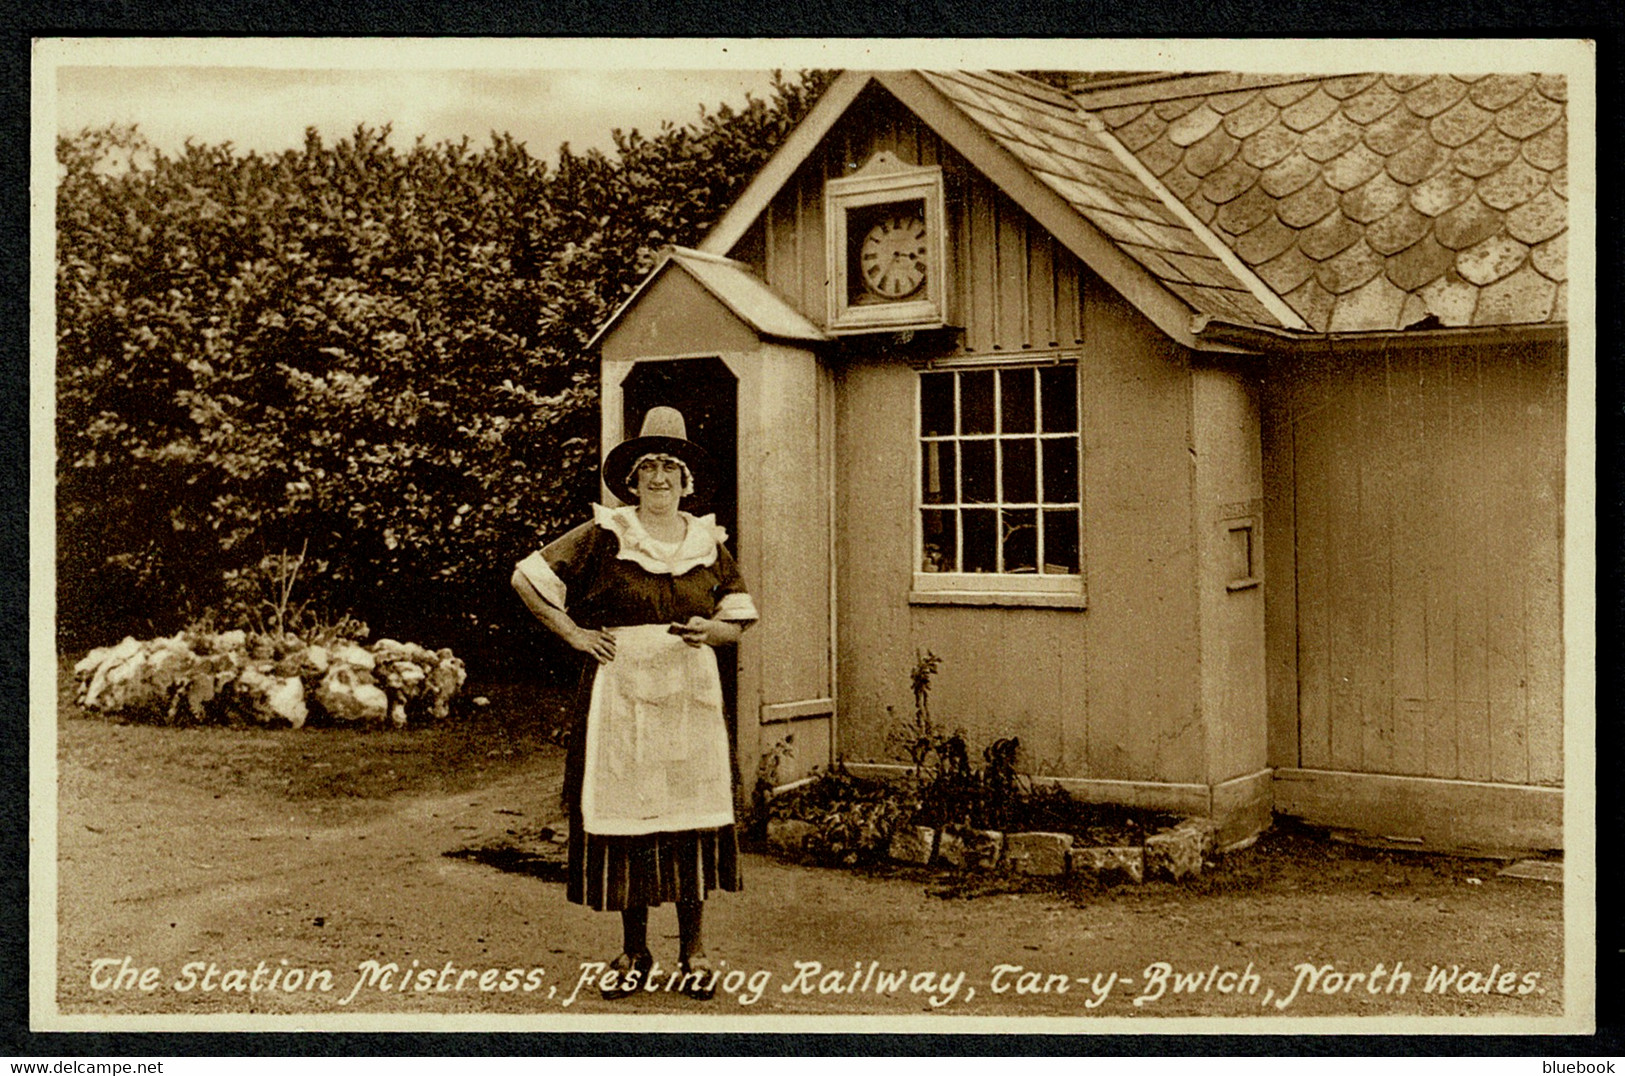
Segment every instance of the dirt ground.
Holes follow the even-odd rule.
[[[708,1004],[662,988],[606,1004],[592,986],[593,965],[619,951],[618,919],[567,904],[555,870],[506,870],[455,853],[505,844],[555,818],[563,755],[536,723],[388,733],[149,727],[85,717],[68,707],[59,725],[58,1007],[65,1014],[396,1014],[392,1026],[412,1026],[420,1014],[618,1015],[633,1025],[645,1014],[752,1016],[758,1014],[1125,1017],[1548,1016],[1562,1013],[1562,886],[1496,877],[1502,863],[1368,851],[1297,832],[1275,832],[1190,883],[1060,888],[1003,882],[966,886],[925,870],[842,872],[746,855],[746,892],[718,895],[707,905],[708,948],[728,975]],[[650,939],[667,968],[675,958],[675,916],[655,910]]]

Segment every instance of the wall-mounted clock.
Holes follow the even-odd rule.
[[[933,328],[946,324],[945,302],[947,274],[942,169],[910,166],[882,151],[854,175],[826,183],[827,254],[830,262],[828,328],[838,333]]]

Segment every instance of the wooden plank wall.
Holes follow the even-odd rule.
[[[1269,572],[1287,568],[1294,588],[1272,581],[1272,601],[1295,592],[1294,615],[1270,620],[1271,762],[1281,766],[1556,786],[1562,778],[1561,543],[1565,383],[1561,347],[1400,349],[1282,364],[1268,376],[1266,534],[1279,525],[1296,543],[1271,542]],[[1296,698],[1296,723],[1279,712]],[[1281,636],[1295,628],[1295,648]],[[1279,742],[1295,730],[1296,745]]]
[[[959,350],[977,354],[1074,347],[1083,341],[1079,314],[1079,267],[1075,258],[923,124],[874,87],[868,97],[842,119],[769,206],[763,217],[730,253],[756,267],[774,289],[815,322],[822,323],[827,313],[823,191],[826,180],[850,174],[883,149],[909,164],[943,166],[947,183],[950,276],[949,321],[965,330]]]

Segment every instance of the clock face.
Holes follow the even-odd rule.
[[[861,243],[860,254],[861,277],[865,286],[871,294],[885,300],[905,299],[921,289],[927,278],[927,248],[925,223],[917,213],[900,212],[885,216],[871,227]]]

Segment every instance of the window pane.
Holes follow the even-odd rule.
[[[960,374],[961,433],[992,433],[994,429],[994,371],[977,371]]]
[[[1078,487],[1078,449],[1076,438],[1046,439],[1043,443],[1044,500],[1051,503],[1075,503],[1079,502]]]
[[[994,443],[990,440],[960,442],[962,468],[961,501],[969,503],[991,503],[995,501],[994,462]]]
[[[954,388],[954,375],[950,373],[922,374],[921,381],[921,431],[924,436],[952,435],[954,430],[953,394]]]
[[[1035,410],[1034,385],[1035,371],[1030,369],[1017,370],[1005,370],[1000,372],[1000,404],[1002,424],[1001,431],[1005,433],[1021,433],[1034,431],[1036,418]]]
[[[996,570],[995,548],[996,536],[996,511],[991,509],[968,509],[963,511],[963,572],[990,573]]]
[[[1065,510],[1045,510],[1044,517],[1045,564],[1044,569],[1045,574],[1079,574],[1079,561],[1078,550],[1079,522],[1078,509]]]
[[[922,463],[921,472],[922,488],[921,495],[923,503],[953,503],[956,499],[955,469],[955,446],[953,442],[927,442],[922,445]]]
[[[957,541],[955,513],[951,510],[926,510],[922,512],[923,530],[923,550],[921,572],[957,572]]]
[[[1078,430],[1076,366],[1057,366],[1041,369],[1040,374],[1043,420],[1044,432],[1073,432]]]
[[[1037,541],[1037,526],[1036,511],[1032,509],[1007,509],[1002,512],[1003,536],[1003,570],[1007,573],[1031,573],[1036,571]]]
[[[1002,439],[1000,443],[1003,473],[1002,499],[1004,503],[1033,503],[1036,499],[1035,442],[1031,440],[1018,440]]]

